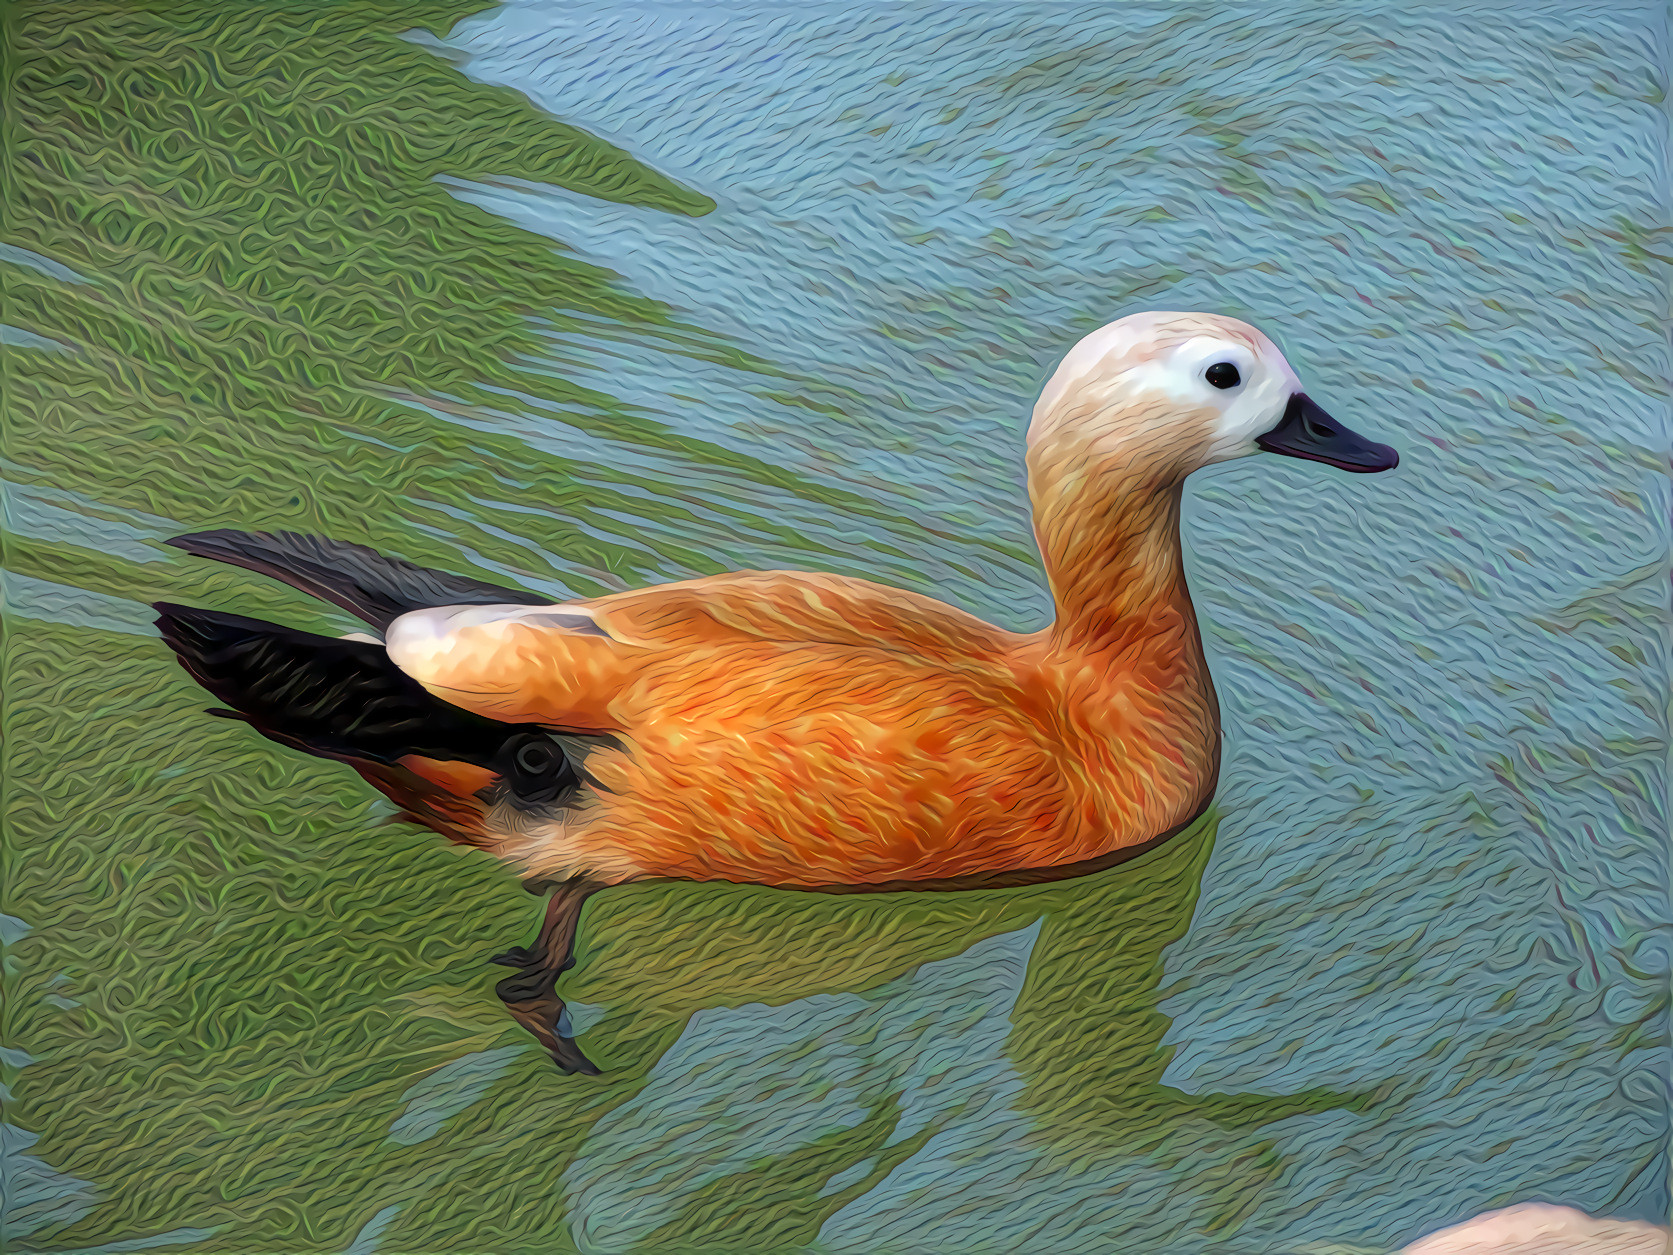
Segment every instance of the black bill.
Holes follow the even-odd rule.
[[[1389,446],[1369,441],[1336,421],[1302,392],[1291,396],[1281,421],[1276,427],[1256,438],[1256,444],[1263,450],[1288,456],[1322,462],[1342,470],[1357,473],[1373,473],[1392,469],[1398,465],[1398,453]]]

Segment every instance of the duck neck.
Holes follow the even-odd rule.
[[[1174,657],[1188,671],[1200,666],[1200,641],[1184,572],[1180,535],[1183,477],[1176,469],[1135,456],[1097,456],[1094,450],[1057,446],[1030,452],[1030,486],[1038,540],[1056,606],[1056,620],[1051,632],[1057,650],[1075,655],[1161,653]]]
[[[1185,577],[1179,532],[1184,472],[1122,458],[1098,459],[1087,448],[1064,457],[1030,456],[1030,482],[1038,537],[1058,614],[1045,640],[1044,672],[1055,679],[1063,730],[1101,779],[1117,783],[1099,795],[1113,808],[1097,822],[1112,832],[1135,823],[1146,832],[1169,830],[1197,816],[1212,795],[1218,773],[1220,738],[1218,707]],[[1136,811],[1132,799],[1147,799]]]

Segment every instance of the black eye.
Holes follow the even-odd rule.
[[[528,741],[518,747],[513,756],[514,765],[520,772],[537,776],[549,773],[562,757],[557,747],[546,741]]]
[[[1240,373],[1232,362],[1220,362],[1212,365],[1205,372],[1205,380],[1216,388],[1224,390],[1236,387],[1241,381]]]

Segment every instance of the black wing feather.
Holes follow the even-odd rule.
[[[160,634],[193,679],[271,740],[327,757],[394,762],[405,754],[494,764],[508,737],[523,727],[490,720],[439,701],[396,667],[380,645],[315,635],[249,618],[168,603],[156,603]]]
[[[550,597],[425,568],[360,545],[289,532],[255,533],[223,529],[174,537],[165,543],[197,556],[214,559],[275,578],[300,591],[340,607],[382,631],[398,616],[413,610],[452,605],[550,605]]]

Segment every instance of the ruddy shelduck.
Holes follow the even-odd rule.
[[[1364,473],[1394,468],[1397,454],[1342,427],[1309,398],[1274,343],[1251,325],[1205,314],[1147,313],[1120,319],[1078,342],[1043,389],[1027,437],[1027,466],[1036,532],[1057,615],[1041,632],[1013,633],[928,597],[853,578],[798,572],[739,572],[554,605],[539,596],[421,568],[361,546],[296,535],[215,531],[176,538],[176,547],[267,574],[354,613],[383,634],[332,639],[216,612],[159,604],[161,633],[194,678],[268,739],[351,765],[420,824],[509,863],[535,891],[554,889],[538,941],[495,959],[521,970],[497,986],[502,1000],[566,1071],[597,1072],[572,1040],[555,981],[570,965],[583,900],[602,887],[653,879],[734,882],[822,891],[944,890],[1031,883],[1085,874],[1136,855],[1184,828],[1208,806],[1221,753],[1218,710],[1183,570],[1179,527],[1183,482],[1193,470],[1264,450]]]

